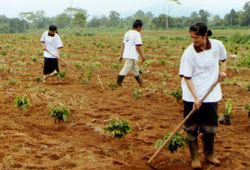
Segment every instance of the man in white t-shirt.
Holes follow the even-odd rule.
[[[191,26],[189,30],[190,36],[193,43],[187,48],[182,56],[179,71],[179,75],[183,77],[181,84],[183,93],[184,109],[184,117],[186,117],[193,108],[197,109],[185,123],[185,130],[187,133],[187,137],[192,160],[191,168],[201,168],[198,151],[198,139],[197,137],[199,133],[203,133],[202,139],[204,156],[207,161],[218,166],[220,162],[214,155],[214,139],[217,131],[218,123],[218,117],[217,113],[218,101],[221,100],[222,96],[220,84],[217,85],[201,104],[201,100],[209,90],[212,85],[219,79],[221,81],[225,79],[226,75],[226,59],[227,59],[225,47],[220,41],[207,38],[212,35],[211,30],[208,30],[206,25],[202,23],[196,23]]]
[[[143,55],[141,51],[142,41],[140,32],[142,28],[143,24],[144,23],[140,20],[136,20],[133,24],[133,29],[128,31],[124,36],[123,44],[122,46],[121,55],[119,60],[125,59],[126,61],[123,67],[118,76],[117,80],[117,84],[121,86],[124,78],[132,68],[135,78],[141,87],[142,85],[142,81],[139,75],[139,69],[137,63],[139,56],[141,56],[143,62],[145,61],[145,57]]]

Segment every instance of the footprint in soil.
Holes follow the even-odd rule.
[[[64,168],[71,169],[76,167],[78,166],[74,163],[70,162],[63,162],[61,163],[53,168],[56,168],[54,169],[59,168]]]
[[[116,165],[123,165],[123,163],[118,161],[113,161],[113,164]]]
[[[149,130],[153,129],[153,126],[150,126],[145,129]]]
[[[56,160],[60,159],[60,156],[56,154],[51,154],[53,155],[49,155],[48,158],[51,160]]]
[[[164,129],[168,128],[168,127],[164,125],[162,125],[158,126],[162,129]]]

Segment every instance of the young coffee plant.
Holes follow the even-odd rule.
[[[30,106],[31,106],[30,101],[28,97],[29,96],[22,96],[24,97],[19,96],[18,95],[14,101],[15,108],[16,107],[17,107],[21,108],[25,110]]]
[[[117,83],[113,82],[108,82],[108,87],[113,90],[115,90],[119,87]]]
[[[104,129],[106,134],[106,132],[108,132],[114,137],[120,139],[125,137],[128,133],[132,132],[132,130],[130,124],[129,125],[128,121],[124,120],[111,120],[108,125]]]
[[[90,78],[91,77],[83,77],[82,79],[81,77],[80,83],[83,84],[89,84]]]
[[[186,138],[180,133],[177,132],[172,138],[169,142],[165,147],[166,149],[171,151],[171,153],[172,153],[178,150],[178,148],[180,148],[182,147],[184,150],[186,146],[187,143],[188,145],[188,142]],[[162,146],[162,145],[168,138],[172,133],[173,132],[169,132],[163,136],[163,139],[158,139],[155,144],[155,148],[157,148],[161,146]]]
[[[246,90],[250,92],[250,84],[247,84],[246,86]]]
[[[246,109],[248,110],[248,117],[250,120],[250,105],[246,105],[245,108]]]
[[[112,67],[111,65],[110,69],[115,70],[119,70],[120,69],[120,65],[118,64],[112,64]]]
[[[61,121],[67,121],[67,117],[70,115],[70,111],[64,107],[53,107],[50,111],[50,113],[49,111],[50,116],[54,118],[55,123]]]
[[[234,111],[232,110],[233,106],[231,103],[231,99],[230,98],[226,101],[225,106],[225,115],[228,115],[229,116],[234,114]]]
[[[142,95],[142,91],[141,90],[137,90],[133,92],[133,97],[137,99]]]
[[[66,77],[66,73],[64,72],[61,72],[57,73],[56,77],[58,78],[62,78]]]
[[[44,80],[40,77],[37,77],[36,80],[38,82],[42,82]]]
[[[177,99],[177,103],[178,102],[182,99],[182,90],[178,88],[177,90],[171,92],[170,95],[171,95]]]

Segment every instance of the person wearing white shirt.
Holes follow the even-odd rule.
[[[198,144],[197,137],[199,133],[203,133],[202,139],[204,156],[207,161],[212,164],[219,165],[220,161],[214,157],[214,139],[217,131],[218,123],[218,118],[217,111],[218,101],[222,99],[221,88],[219,82],[217,85],[210,93],[205,100],[201,104],[201,99],[215,82],[219,79],[221,81],[225,79],[226,75],[226,50],[221,41],[207,38],[213,34],[204,23],[197,23],[190,26],[189,33],[193,43],[185,50],[182,56],[179,70],[179,74],[182,78],[181,85],[183,93],[184,109],[184,116],[185,118],[194,107],[196,110],[190,118],[186,122],[184,128],[187,133],[187,137],[192,160],[191,168],[201,168],[201,165],[198,152]]]
[[[140,20],[135,20],[133,24],[133,29],[126,32],[124,36],[121,52],[120,61],[120,63],[122,59],[125,59],[126,60],[124,65],[118,76],[117,80],[117,84],[121,86],[124,78],[132,68],[135,78],[141,87],[142,85],[142,81],[139,75],[139,68],[137,64],[137,62],[140,55],[141,57],[143,62],[145,61],[145,57],[143,55],[141,50],[142,42],[140,31],[142,30],[143,22]]]
[[[49,31],[46,31],[42,34],[41,39],[43,49],[44,59],[44,68],[43,72],[44,76],[44,82],[46,82],[47,78],[51,76],[55,75],[59,72],[58,61],[60,58],[60,49],[63,48],[63,44],[57,31],[57,27],[54,25],[50,25],[49,27]]]

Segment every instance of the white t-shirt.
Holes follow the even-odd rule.
[[[58,56],[57,49],[62,48],[63,48],[63,44],[61,40],[59,35],[56,32],[55,35],[53,37],[48,35],[48,31],[44,32],[42,36],[40,41],[45,43],[45,48],[51,53],[49,53],[46,51],[44,51],[44,57],[47,58],[57,58],[54,56]],[[54,55],[51,55],[52,54]]]
[[[195,49],[192,43],[185,51],[182,56],[179,71],[180,76],[192,78],[193,83],[197,94],[200,99],[205,95],[213,84],[218,80],[219,74],[219,60],[223,61],[227,58],[226,54],[226,50],[224,46],[221,41],[211,39],[211,49],[205,50],[198,53]],[[207,97],[204,101],[204,103],[214,102],[218,102],[222,97],[221,89],[220,84],[218,84],[214,89]],[[182,100],[189,102],[194,102],[194,98],[185,81],[183,77],[181,84],[183,93]]]
[[[123,58],[126,59],[131,59],[138,60],[139,54],[136,49],[136,46],[141,46],[142,44],[141,34],[138,31],[134,30],[129,30],[124,36],[124,41],[123,39],[124,47]]]

